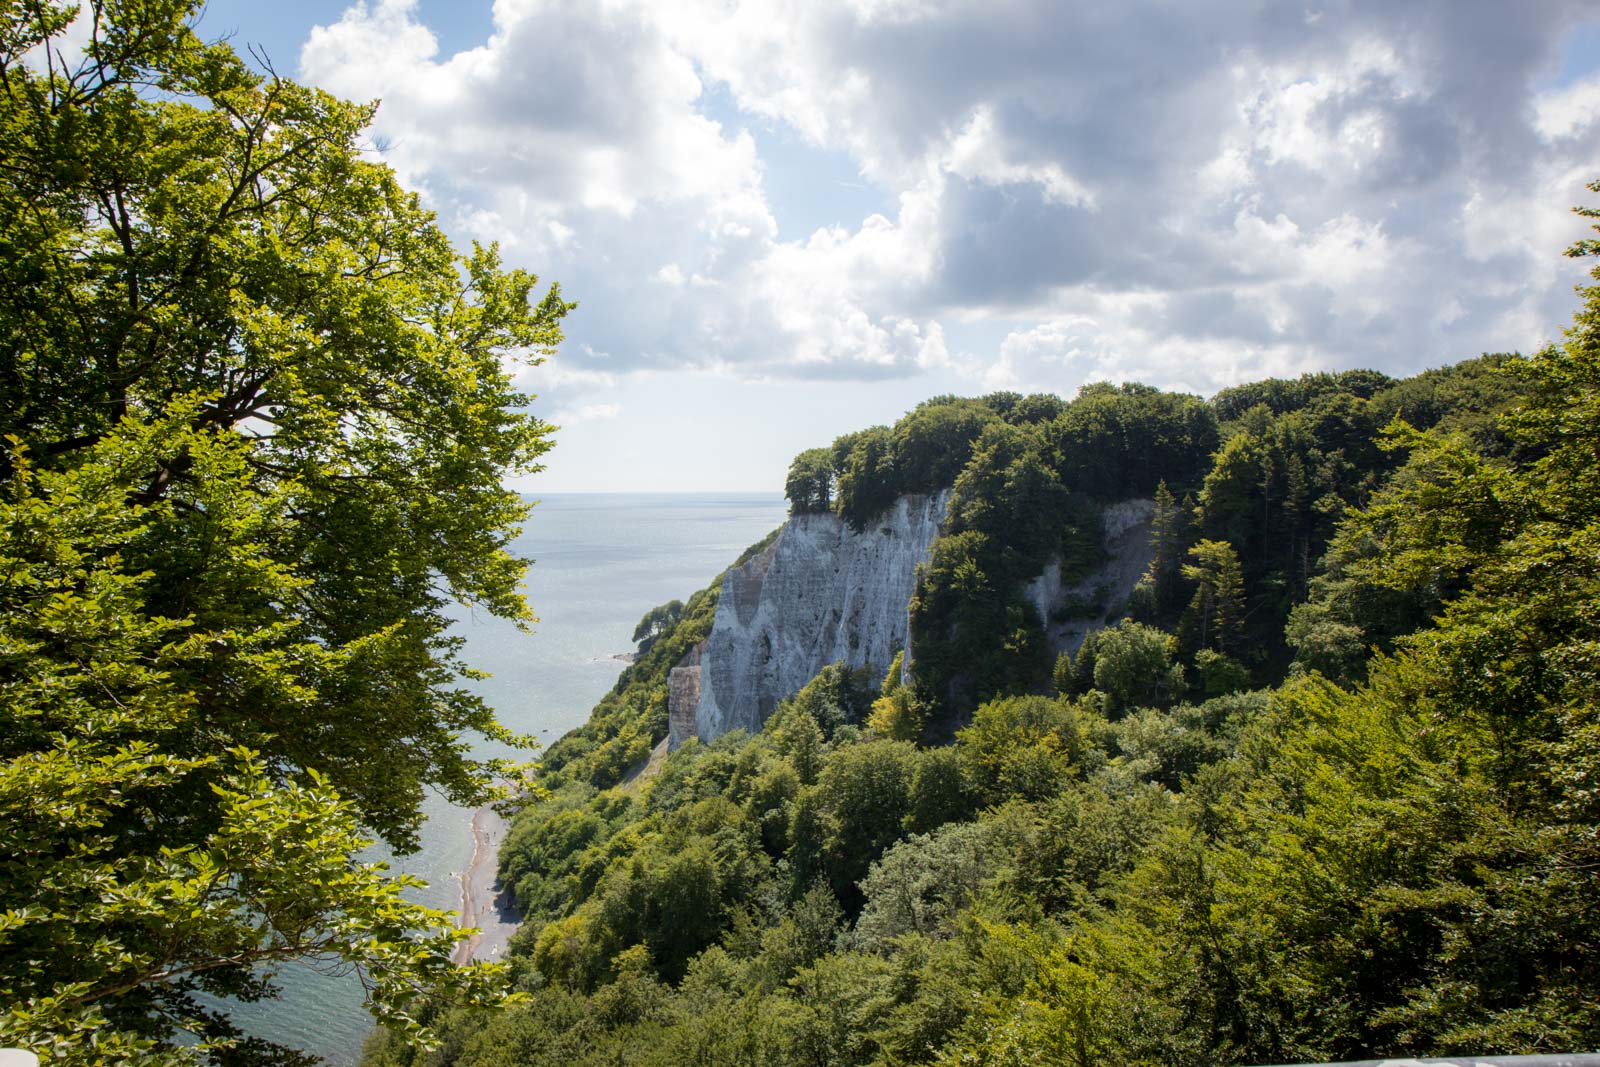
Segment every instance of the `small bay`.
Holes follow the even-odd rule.
[[[539,620],[531,635],[486,612],[457,609],[457,631],[465,640],[464,660],[492,676],[467,684],[491,703],[503,724],[548,744],[585,721],[593,705],[613,685],[624,664],[615,656],[630,651],[633,628],[648,608],[702,589],[746,548],[785,520],[784,500],[777,494],[550,494],[540,498],[512,550],[532,561],[525,592]],[[310,1052],[339,1067],[354,1063],[373,1024],[363,1007],[359,979],[338,969],[293,965],[278,974],[284,996],[264,1003],[231,1005],[229,1011],[247,1032]],[[471,812],[430,795],[420,852],[395,859],[376,846],[372,855],[429,883],[409,894],[418,901],[453,913],[461,903],[457,874],[472,861]],[[479,754],[525,756],[480,739]]]

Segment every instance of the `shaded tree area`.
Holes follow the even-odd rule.
[[[1235,421],[1253,408],[1264,407],[1273,415],[1282,415],[1301,410],[1328,396],[1346,395],[1367,399],[1393,386],[1396,380],[1377,370],[1358,369],[1349,371],[1306,373],[1295,379],[1267,379],[1219,390],[1212,398],[1212,405],[1219,419],[1225,422]]]
[[[912,601],[913,663],[920,698],[931,710],[928,728],[938,734],[993,694],[1045,689],[1054,659],[1036,608],[1023,597],[1023,587],[1053,560],[1061,563],[1064,582],[1089,573],[1103,561],[1100,508],[1115,500],[1151,494],[1163,483],[1198,488],[1218,439],[1218,427],[1202,400],[1134,385],[1115,387],[1103,383],[1084,387],[1077,398],[1036,421],[994,424],[984,429],[953,489],[944,527]]]
[[[682,601],[674,599],[647,612],[636,626],[631,639],[636,644],[638,655],[646,655],[660,638],[671,632],[681,620],[686,607]]]
[[[998,394],[978,400],[944,396],[927,400],[890,427],[877,427],[841,436],[828,447],[805,450],[793,460],[785,484],[792,514],[836,511],[859,530],[865,528],[903,494],[932,492],[949,487],[970,459],[974,444],[987,424],[1004,422],[1007,414],[1020,421],[1037,420],[1060,407],[1056,397],[1023,398],[1014,394]]]
[[[790,512],[794,515],[832,511],[837,483],[832,450],[828,448],[816,448],[800,453],[791,464],[785,483],[785,494],[790,503]]]
[[[1464,433],[1474,452],[1492,460],[1519,450],[1532,460],[1531,445],[1515,443],[1498,421],[1528,393],[1519,356],[1485,356],[1395,382],[1366,371],[1301,378],[1295,403],[1284,403],[1276,384],[1260,395],[1270,398],[1243,408],[1243,399],[1259,396],[1250,386],[1224,392],[1212,401],[1218,410],[1237,413],[1224,427],[1224,441],[1197,496],[1196,537],[1230,543],[1242,563],[1247,612],[1242,632],[1248,666],[1268,678],[1279,677],[1296,653],[1282,638],[1290,610],[1327,582],[1319,572],[1341,573],[1344,559],[1357,549],[1349,536],[1333,547],[1335,532],[1346,513],[1366,507],[1375,491],[1400,469],[1408,452],[1389,438],[1387,428],[1398,418],[1418,428]],[[1374,613],[1375,634],[1382,640],[1426,622],[1425,606],[1407,610],[1391,605]],[[1385,628],[1377,615],[1397,611],[1403,616]],[[1324,645],[1342,638],[1325,628],[1317,639]],[[1325,663],[1342,654],[1330,650],[1321,654]],[[1304,634],[1308,624],[1303,618],[1296,632]],[[1347,391],[1340,381],[1355,382]]]

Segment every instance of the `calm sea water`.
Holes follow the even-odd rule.
[[[622,666],[612,655],[630,650],[632,629],[648,608],[702,589],[743,550],[784,521],[784,502],[779,495],[563,494],[541,497],[514,549],[533,562],[525,591],[540,621],[531,636],[486,613],[461,611],[457,617],[468,663],[493,675],[473,684],[510,729],[540,736],[546,744],[585,721],[591,708],[613,684]],[[334,1065],[353,1064],[372,1025],[363,1008],[360,985],[354,976],[293,966],[279,974],[285,995],[273,1002],[237,1006],[231,1010],[249,1032],[315,1053]],[[471,860],[470,812],[430,797],[420,853],[390,861],[395,868],[428,880],[429,886],[412,894],[417,901],[452,912],[459,905],[459,887],[452,876]],[[480,754],[509,754],[486,743]]]

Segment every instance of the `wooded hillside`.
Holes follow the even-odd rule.
[[[684,744],[649,783],[617,790],[610,761],[562,748],[551,797],[517,820],[501,868],[528,913],[512,966],[531,1003],[494,1016],[452,1015],[442,1064],[1211,1064],[1580,1050],[1600,1035],[1600,288],[1592,288],[1567,342],[1527,358],[1493,355],[1396,382],[1371,371],[1253,383],[1204,401],[1134,386],[1088,386],[1070,404],[1044,396],[931,401],[891,428],[872,429],[798,456],[788,483],[793,507],[868,522],[895,493],[954,485],[947,527],[918,586],[913,680],[828,670],[777,710],[760,733]],[[1097,505],[1144,493],[1157,499],[1155,561],[1121,621],[1053,663],[1018,586],[1050,556],[1084,561]],[[643,662],[625,676],[618,697],[660,690],[665,675]],[[370,1065],[417,1062],[400,1041],[378,1037]]]

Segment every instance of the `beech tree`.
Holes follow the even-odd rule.
[[[1100,631],[1093,655],[1092,677],[1095,687],[1108,695],[1110,712],[1118,716],[1138,707],[1167,707],[1181,693],[1183,686],[1183,668],[1172,661],[1177,651],[1177,640],[1159,629],[1129,620],[1122,620],[1116,626]]]
[[[671,631],[682,618],[685,606],[681,600],[674,599],[664,604],[654,607],[643,616],[633,632],[632,639],[637,646],[639,655],[646,655],[659,639]]]
[[[791,515],[828,511],[832,508],[836,474],[832,449],[827,448],[814,448],[799,453],[792,462],[786,481],[786,496],[790,502]]]
[[[533,617],[517,591],[525,564],[507,550],[527,509],[502,478],[538,470],[549,432],[512,385],[513,364],[551,350],[570,305],[527,272],[503,269],[492,246],[457,254],[429,214],[361,144],[373,110],[250,68],[228,48],[195,37],[196,0],[0,3],[0,680],[0,827],[9,857],[0,874],[0,1043],[28,1045],[66,1062],[281,1055],[240,1038],[199,995],[270,996],[272,963],[302,957],[343,960],[357,969],[383,1022],[424,1039],[419,1006],[436,997],[491,1001],[497,968],[452,966],[450,917],[405,902],[400,880],[352,857],[374,835],[402,852],[416,847],[423,790],[481,803],[503,765],[470,756],[469,732],[512,740],[481,701],[454,684],[469,675],[443,611],[455,599],[526,625]],[[75,16],[87,21],[88,43],[75,55],[61,37]]]

